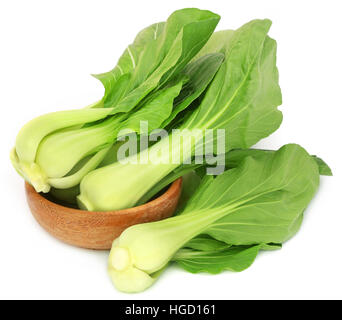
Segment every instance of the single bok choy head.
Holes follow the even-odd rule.
[[[143,196],[159,181],[181,164],[169,159],[186,159],[192,157],[199,143],[207,138],[205,130],[209,129],[225,131],[225,152],[235,148],[247,148],[276,130],[282,121],[282,114],[277,108],[281,103],[281,94],[278,82],[278,72],[276,66],[276,42],[267,36],[271,24],[270,20],[253,20],[234,32],[220,32],[215,41],[209,41],[208,48],[204,47],[204,51],[215,52],[219,50],[224,56],[224,60],[211,83],[205,92],[200,98],[197,108],[191,108],[178,127],[183,133],[183,141],[189,138],[194,143],[178,142],[183,146],[177,145],[179,132],[173,133],[140,154],[137,158],[149,158],[148,163],[135,163],[129,159],[124,163],[119,162],[93,171],[83,178],[81,183],[79,201],[82,207],[89,210],[112,210],[128,208],[136,205]],[[218,136],[216,133],[210,141],[215,145]],[[159,154],[167,155],[160,159]]]
[[[55,132],[63,132],[67,135],[77,129],[72,129],[81,126],[87,123],[98,121],[105,118],[111,113],[112,109],[108,108],[86,108],[86,109],[63,111],[46,114],[36,118],[26,124],[20,131],[16,139],[15,147],[11,152],[11,161],[16,170],[28,181],[33,185],[38,192],[48,192],[50,188],[48,175],[37,161],[37,156],[39,148],[42,142],[49,137]],[[52,166],[63,166],[63,163],[53,163]],[[77,154],[77,148],[72,151]]]
[[[301,147],[292,143],[283,147],[276,152],[261,152],[244,157],[240,164],[218,176],[205,176],[197,190],[185,207],[177,216],[160,221],[132,226],[124,231],[119,238],[115,240],[109,257],[108,268],[110,276],[115,286],[120,290],[126,292],[139,292],[150,286],[170,260],[179,260],[185,263],[187,251],[178,251],[192,239],[201,234],[205,234],[225,246],[224,251],[230,258],[235,253],[241,254],[241,249],[235,249],[236,246],[256,246],[255,251],[268,244],[280,244],[292,237],[298,230],[301,224],[303,212],[313,197],[319,185],[319,168],[316,161]],[[229,245],[235,247],[227,251]],[[255,258],[254,250],[251,255]]]

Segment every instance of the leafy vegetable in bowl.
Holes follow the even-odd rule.
[[[276,63],[276,42],[268,36],[271,20],[253,20],[236,30],[214,31],[221,17],[209,11],[191,8],[176,11],[164,22],[154,24],[142,30],[125,50],[114,69],[105,73],[94,75],[103,84],[105,91],[101,100],[83,109],[57,112],[44,115],[32,120],[23,127],[17,137],[15,147],[11,152],[11,161],[17,172],[39,192],[47,193],[64,203],[91,211],[112,211],[144,204],[178,178],[183,177],[183,194],[175,216],[161,221],[128,227],[113,243],[107,269],[115,286],[124,292],[139,292],[149,287],[172,260],[191,273],[203,272],[218,273],[225,270],[242,271],[251,265],[260,250],[277,250],[300,229],[305,209],[317,191],[320,175],[332,175],[330,168],[320,157],[310,156],[300,145],[288,144],[276,151],[250,149],[255,143],[275,132],[282,122],[282,113],[277,109],[282,102]],[[122,159],[119,154],[127,133],[134,133],[136,144],[128,158]],[[224,161],[220,163],[223,172],[214,173],[211,155]],[[137,144],[150,136],[156,135],[144,144]],[[202,157],[198,162],[198,151]]]

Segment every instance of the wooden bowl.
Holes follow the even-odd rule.
[[[90,249],[103,250],[111,248],[113,240],[119,236],[125,229],[132,225],[159,220],[169,217],[173,214],[177,206],[181,191],[182,179],[180,178],[171,184],[167,191],[157,198],[143,205],[123,210],[99,212],[101,211],[86,211],[63,206],[50,201],[35,191],[33,187],[27,182],[25,184],[26,195],[28,204],[33,215],[40,225],[53,236],[66,243],[79,247]]]

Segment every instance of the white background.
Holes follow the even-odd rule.
[[[4,0],[0,6],[0,99],[1,108],[0,185],[1,204],[0,219],[0,298],[129,299],[260,299],[342,298],[342,243],[341,174],[342,80],[341,1],[224,1],[220,0],[200,1],[99,1],[15,1]],[[262,147],[277,148],[286,143],[293,142],[299,143],[311,153],[321,156],[333,169],[334,177],[322,177],[319,192],[307,210],[304,222],[299,234],[285,244],[281,251],[261,253],[251,268],[241,273],[226,272],[217,276],[189,274],[175,267],[169,268],[155,285],[144,293],[133,295],[123,294],[115,290],[106,273],[107,252],[97,252],[74,248],[51,238],[34,220],[26,204],[22,180],[11,167],[8,155],[20,127],[29,120],[43,113],[57,110],[82,107],[101,98],[103,91],[102,84],[88,74],[109,71],[115,64],[120,54],[140,29],[152,23],[163,20],[174,10],[186,6],[212,10],[222,16],[218,29],[236,28],[254,18],[269,18],[274,22],[270,33],[278,42],[278,64],[283,95],[284,122],[277,132],[257,145]]]

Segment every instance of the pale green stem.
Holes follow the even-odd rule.
[[[49,185],[55,188],[62,189],[67,189],[72,187],[80,183],[83,177],[98,166],[104,158],[110,147],[108,147],[101,150],[91,157],[83,167],[73,174],[71,175],[60,178],[52,178],[48,179],[48,181]]]

